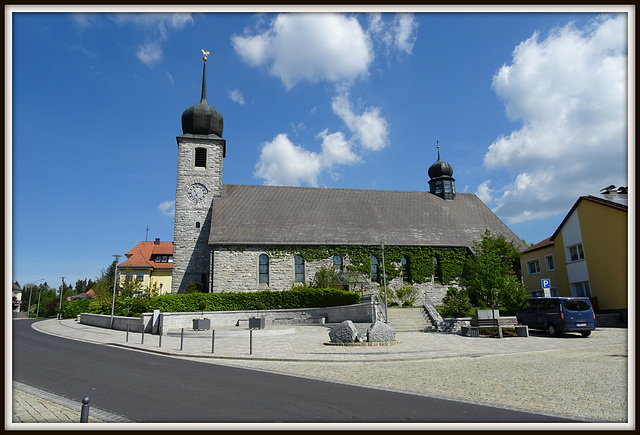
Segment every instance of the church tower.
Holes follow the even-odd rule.
[[[455,197],[455,180],[452,176],[453,174],[453,170],[450,164],[441,160],[439,150],[439,144],[438,147],[438,160],[429,168],[428,173],[430,178],[429,183],[430,189],[430,193],[434,194],[446,200],[453,200]]]
[[[190,282],[194,282],[205,292],[209,292],[210,269],[210,251],[208,243],[211,220],[212,199],[222,195],[222,173],[223,159],[226,153],[226,142],[222,138],[223,118],[219,111],[208,104],[206,98],[206,64],[208,52],[203,51],[204,55],[201,101],[185,110],[182,115],[182,135],[177,137],[178,153],[177,178],[175,204],[174,249],[171,293],[182,293]]]

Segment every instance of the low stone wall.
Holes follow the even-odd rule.
[[[159,313],[156,324],[154,325],[153,313],[146,313],[140,318],[114,316],[113,329],[126,330],[128,324],[130,332],[142,332],[143,326],[145,333],[154,333],[164,334],[170,330],[193,328],[193,319],[202,318],[207,318],[211,320],[211,327],[248,326],[248,319],[257,315],[265,318],[265,325],[286,324],[312,324],[339,323],[345,320],[350,320],[355,323],[373,323],[375,319],[374,304],[357,304],[345,306],[283,310],[261,310],[258,314],[255,310],[247,311],[207,312]],[[111,315],[83,314],[79,315],[79,323],[106,328],[110,327]]]
[[[130,332],[136,332],[141,333],[144,325],[144,331],[149,333],[152,332],[152,314],[146,313],[140,318],[133,317],[113,316],[113,329],[126,331],[128,324]],[[104,315],[83,313],[78,316],[81,324],[105,328],[110,328],[111,320],[111,315]]]

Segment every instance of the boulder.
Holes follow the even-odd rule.
[[[394,341],[396,334],[396,330],[387,324],[383,322],[375,322],[371,327],[369,333],[369,342],[381,342]]]
[[[329,333],[330,341],[337,343],[353,343],[357,335],[357,328],[351,320],[346,320],[332,328]]]

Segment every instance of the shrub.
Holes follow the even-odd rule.
[[[90,311],[90,306],[93,301],[92,299],[74,299],[76,300],[67,301],[63,303],[62,310],[62,318],[74,318],[78,315],[82,313],[86,313]]]
[[[411,284],[405,283],[402,287],[395,290],[395,295],[399,305],[406,307],[412,307],[417,298],[418,292]]]
[[[458,289],[454,287],[449,287],[446,295],[443,299],[443,304],[440,308],[441,317],[448,318],[469,317],[473,316],[473,307],[467,293],[464,289]]]

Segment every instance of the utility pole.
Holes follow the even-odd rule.
[[[60,293],[60,302],[59,315],[59,319],[62,319],[62,309],[61,311],[62,305],[62,301],[65,284],[64,282],[65,276],[61,277],[62,281],[62,287]]]
[[[111,330],[113,327],[114,312],[115,302],[116,287],[117,279],[117,267],[119,259],[122,255],[116,254],[115,255],[111,255],[116,258],[115,262],[114,279],[114,286],[113,290],[112,307],[110,325]]]

